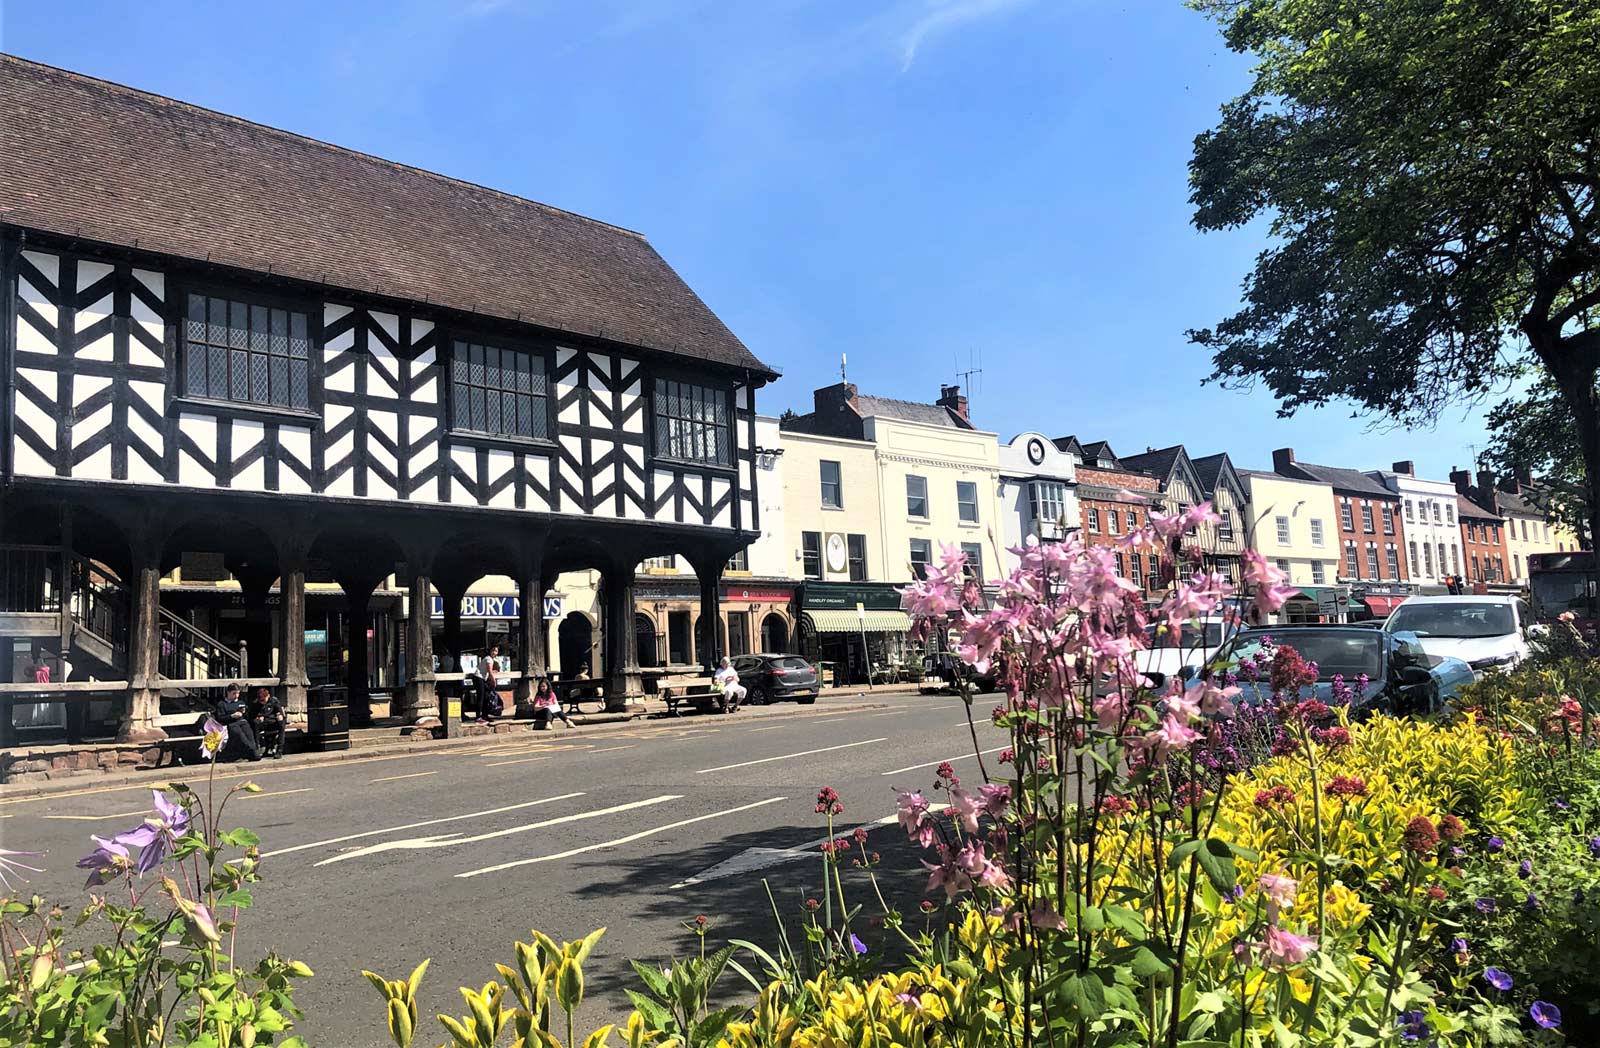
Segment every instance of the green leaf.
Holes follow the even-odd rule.
[[[649,990],[658,997],[666,998],[668,989],[668,976],[656,967],[633,959],[631,965]]]
[[[253,895],[248,889],[238,888],[219,896],[216,901],[216,908],[235,906],[242,908],[249,908],[253,902]]]
[[[1092,972],[1084,974],[1070,974],[1062,983],[1057,995],[1062,1004],[1073,1010],[1079,1018],[1092,1020],[1098,1017],[1105,1007],[1104,985],[1098,975]]]
[[[649,1029],[664,1032],[674,1032],[676,1024],[665,1007],[648,997],[633,990],[626,990],[627,994],[634,1005],[644,1019]]]
[[[258,846],[260,842],[259,835],[247,828],[240,827],[230,831],[225,835],[234,846],[245,848]]]
[[[1170,973],[1176,963],[1176,957],[1165,945],[1155,944],[1153,948],[1149,946],[1140,946],[1135,949],[1131,962],[1131,968],[1134,974],[1141,978],[1152,978]]]

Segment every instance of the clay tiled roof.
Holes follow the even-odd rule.
[[[1502,520],[1497,514],[1489,512],[1467,497],[1457,494],[1457,509],[1458,517],[1463,520],[1479,520],[1495,522]]]
[[[122,86],[0,54],[0,223],[162,253],[513,320],[772,375],[669,266],[642,235],[525,199]]]
[[[1146,473],[1165,483],[1169,476],[1174,465],[1184,453],[1183,445],[1175,445],[1164,449],[1154,449],[1142,454],[1121,456],[1120,460],[1123,466],[1129,469]]]
[[[1297,461],[1285,472],[1286,476],[1325,482],[1336,490],[1364,496],[1373,496],[1396,500],[1400,497],[1380,482],[1357,470],[1323,466]]]

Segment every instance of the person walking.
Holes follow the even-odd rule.
[[[480,672],[482,691],[480,695],[480,719],[485,723],[491,723],[503,714],[503,702],[499,694],[499,679],[500,663],[499,646],[491,646],[481,663]]]
[[[535,730],[543,730],[548,728],[552,720],[559,718],[570,728],[576,728],[567,712],[562,708],[559,697],[554,691],[548,678],[539,678],[533,700]]]
[[[721,664],[713,676],[713,682],[721,687],[722,693],[721,712],[726,713],[736,712],[747,694],[747,689],[740,683],[737,671],[732,668],[730,659],[726,656],[721,659]]]
[[[239,684],[233,683],[227,686],[224,697],[216,706],[216,718],[227,730],[227,741],[223,754],[228,760],[245,759],[258,762],[261,758],[260,749],[250,719],[248,709]]]

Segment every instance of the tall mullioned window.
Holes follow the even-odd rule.
[[[546,439],[549,435],[548,386],[544,354],[466,339],[451,340],[451,397],[454,429],[495,436],[522,439]]]
[[[287,308],[196,293],[188,293],[184,329],[184,392],[190,397],[307,411],[310,406],[310,331],[308,314]]]
[[[688,462],[726,466],[732,463],[732,445],[728,395],[724,390],[673,380],[658,380],[654,387],[655,450],[656,456]]]

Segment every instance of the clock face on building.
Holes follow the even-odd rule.
[[[848,561],[846,542],[844,536],[838,533],[830,533],[826,539],[826,562],[828,571],[838,573],[846,570]]]
[[[1045,450],[1043,442],[1038,438],[1033,438],[1028,441],[1026,449],[1029,461],[1035,465],[1039,465],[1043,463],[1045,456]]]

